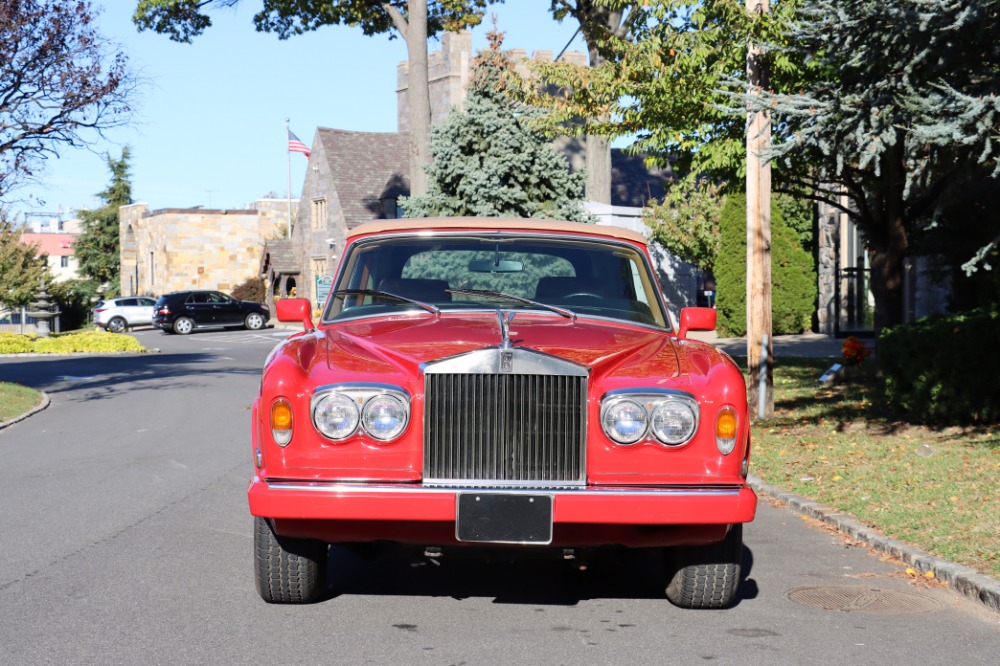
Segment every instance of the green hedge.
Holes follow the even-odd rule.
[[[810,329],[816,307],[817,289],[816,271],[812,256],[801,247],[797,233],[785,224],[780,209],[772,203],[771,221],[772,233],[771,257],[772,287],[772,334],[796,334]],[[718,329],[720,336],[746,336],[746,201],[744,193],[728,194],[720,218],[720,251],[715,263],[717,294]]]
[[[954,315],[932,317],[886,330],[880,336],[877,347],[877,362],[884,379],[887,402],[911,421],[919,423],[965,425],[1000,422],[1000,356],[994,346],[1000,339],[1000,313],[994,306]]]

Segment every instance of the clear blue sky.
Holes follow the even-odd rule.
[[[396,132],[396,65],[406,58],[405,42],[382,35],[366,38],[359,29],[336,25],[283,41],[272,34],[254,32],[251,19],[261,2],[245,0],[235,9],[214,11],[213,26],[191,44],[177,44],[160,34],[137,31],[130,19],[136,0],[94,0],[105,7],[98,23],[103,34],[121,44],[134,66],[149,83],[139,92],[134,126],[113,131],[90,150],[66,150],[59,159],[51,159],[37,184],[13,192],[10,199],[33,195],[44,200],[44,205],[12,204],[15,212],[51,212],[100,206],[96,194],[106,188],[110,176],[103,155],[119,156],[123,145],[130,145],[133,198],[154,208],[183,207],[242,208],[270,192],[287,196],[285,119],[289,117],[291,130],[309,146],[317,126],[357,131]],[[496,15],[499,29],[506,34],[503,48],[561,51],[578,28],[572,18],[558,24],[548,11],[549,0],[507,0],[490,8],[486,20],[473,31],[473,50],[484,48],[491,15]],[[306,165],[305,155],[291,154],[291,188],[293,198],[300,192]],[[585,51],[583,40],[578,35],[570,48]],[[428,50],[438,50],[440,43],[431,39]]]

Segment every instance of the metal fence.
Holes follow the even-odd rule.
[[[25,307],[13,309],[0,306],[0,333],[32,334],[37,332],[37,325],[35,319],[27,315]],[[54,326],[58,321],[57,317],[53,322]]]

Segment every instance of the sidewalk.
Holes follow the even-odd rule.
[[[779,335],[774,337],[772,344],[773,354],[777,357],[801,357],[842,359],[841,346],[844,341],[827,335],[812,333],[805,333],[797,335]],[[732,356],[747,356],[747,343],[745,338],[720,338],[715,331],[699,331],[689,333],[689,338],[711,343]]]

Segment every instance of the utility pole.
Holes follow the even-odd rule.
[[[774,407],[773,384],[771,273],[771,165],[765,161],[764,154],[771,144],[770,112],[748,110],[746,141],[747,145],[746,184],[747,214],[747,325],[748,399],[750,412],[760,419],[773,417]],[[763,50],[759,44],[749,43],[747,60],[748,90],[750,95],[758,94],[769,87],[767,67]],[[769,12],[769,0],[746,0],[747,11],[753,16],[762,16]]]

